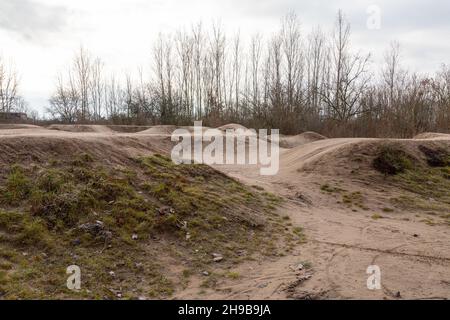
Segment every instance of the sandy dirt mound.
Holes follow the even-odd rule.
[[[126,125],[108,125],[107,127],[116,132],[127,133],[134,133],[141,132],[143,131],[151,128],[151,126],[144,126]]]
[[[440,139],[440,138],[444,139],[448,139],[450,138],[450,134],[439,133],[429,132],[425,132],[427,133],[422,133],[418,135],[417,135],[412,139],[418,139],[416,140],[425,139]]]
[[[145,130],[138,132],[138,134],[142,134],[161,135],[170,135],[177,127],[173,125],[159,125],[155,126],[152,126]]]
[[[101,125],[60,125],[54,124],[47,127],[50,130],[55,130],[71,132],[93,133],[110,133],[114,132],[109,127]]]
[[[309,143],[321,140],[327,139],[326,137],[314,132],[306,132],[301,134],[293,136],[280,136],[280,147],[285,148],[293,148]]]
[[[75,154],[88,153],[103,159],[107,162],[111,163],[128,161],[131,158],[148,155],[153,153],[168,154],[173,145],[169,138],[145,136],[140,137],[133,134],[127,135],[113,135],[107,136],[100,134],[75,133],[59,132],[57,131],[52,135],[46,132],[37,132],[30,134],[21,133],[20,135],[0,135],[0,164],[10,164],[25,158],[44,162],[66,156],[70,157]]]
[[[204,280],[210,276],[215,283],[215,275],[220,274],[222,278],[245,257],[259,257],[261,251],[265,259],[283,255],[290,247],[274,247],[271,238],[274,234],[286,244],[292,236],[273,205],[276,199],[260,190],[244,185],[206,166],[175,166],[169,158],[153,154],[169,154],[171,147],[170,136],[154,135],[88,133],[51,130],[33,131],[27,134],[0,136],[0,189],[5,196],[0,198],[0,252],[14,252],[1,257],[0,261],[14,276],[1,283],[1,297],[42,297],[59,299],[73,297],[57,281],[43,280],[42,276],[65,275],[66,262],[60,257],[76,252],[78,261],[83,262],[85,284],[93,298],[120,299],[121,295],[146,298],[171,298],[173,292],[183,289],[187,265],[191,276],[199,275]],[[134,267],[116,263],[118,258],[131,260]],[[25,252],[26,262],[13,259]],[[40,270],[30,279],[28,270]],[[32,291],[24,293],[23,288],[29,286]],[[135,159],[139,155],[148,157],[144,159]],[[157,268],[160,272],[145,272]],[[111,272],[118,275],[116,283],[113,276]],[[137,284],[142,284],[142,289],[136,290]],[[9,212],[9,203],[15,208]],[[155,280],[158,291],[153,290]]]
[[[222,130],[220,131],[225,131],[229,129],[237,130],[238,129],[247,130],[249,129],[244,126],[239,124],[230,123],[219,127],[216,129]]]
[[[160,125],[156,126],[153,126],[146,130],[137,133],[139,134],[160,135],[171,135],[175,130],[180,129],[187,130],[190,134],[194,133],[195,127],[193,126],[180,126],[180,127],[173,125]],[[202,126],[202,131],[203,133],[209,129],[212,129],[209,127]]]
[[[217,128],[219,130],[225,133],[228,130],[235,130],[235,131],[232,136],[252,137],[256,137],[258,136],[258,132],[257,130],[249,129],[242,125],[238,124],[230,123],[232,124],[227,124]]]
[[[194,133],[195,127],[193,126],[183,126],[181,127],[180,128],[180,129],[184,129],[190,132],[190,133]],[[208,130],[211,129],[210,127],[202,126],[202,131],[203,133]]]
[[[42,127],[34,125],[26,124],[0,124],[0,130],[6,130],[25,129],[41,129]]]
[[[371,165],[371,160],[382,145],[397,145],[419,160],[425,162],[424,154],[420,151],[419,146],[450,149],[450,139],[441,138],[431,138],[421,141],[410,139],[387,139],[351,138],[328,139],[312,142],[286,151],[281,157],[281,165],[282,171],[286,173],[304,171],[319,173],[323,175],[327,174],[335,176],[340,175],[345,176],[361,170],[372,170]]]

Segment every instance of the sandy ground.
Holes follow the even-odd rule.
[[[193,280],[184,291],[177,293],[175,298],[222,299],[375,299],[450,299],[450,234],[448,226],[441,225],[431,226],[421,222],[410,212],[388,214],[386,219],[375,220],[370,217],[385,206],[380,187],[364,181],[354,181],[337,171],[345,169],[346,163],[345,157],[340,155],[352,145],[362,145],[379,141],[375,139],[323,139],[314,142],[306,143],[290,149],[282,149],[279,173],[275,176],[261,176],[257,167],[241,166],[216,166],[219,170],[249,185],[258,185],[286,199],[286,203],[280,209],[280,214],[289,216],[294,226],[302,226],[308,242],[296,246],[291,255],[242,263],[236,270],[242,277],[237,280],[227,280],[219,283],[216,289],[205,294],[199,286],[202,279]],[[90,129],[83,128],[80,133],[70,128],[66,130],[50,130],[38,127],[0,128],[0,144],[7,144],[8,139],[25,143],[31,139],[37,144],[55,140],[102,143],[126,150],[131,156],[157,151],[166,152],[170,150],[170,126],[154,127],[138,133],[124,133],[96,126]],[[320,192],[320,185],[336,181],[348,188],[367,194],[368,212],[355,212],[338,204],[330,196]],[[369,276],[366,272],[369,265],[378,265],[381,270],[382,290],[369,290],[366,283]],[[439,141],[450,142],[450,135],[425,135],[417,139]],[[301,270],[294,267],[300,264],[312,266]],[[423,140],[408,140],[409,144]]]
[[[308,239],[306,244],[298,245],[293,254],[273,261],[260,261],[241,267],[240,271],[245,277],[236,283],[224,284],[223,293],[213,294],[209,298],[254,299],[398,299],[450,299],[450,250],[448,246],[450,235],[448,226],[429,226],[415,219],[412,213],[396,213],[385,219],[375,220],[370,217],[385,205],[382,200],[377,202],[377,194],[370,184],[365,186],[358,184],[355,190],[368,194],[370,211],[364,212],[354,212],[331,201],[328,195],[324,195],[317,191],[322,184],[332,181],[346,183],[332,175],[318,175],[301,169],[314,162],[352,144],[376,141],[369,139],[329,139],[308,144],[292,150],[285,150],[281,157],[281,170],[276,177],[263,177],[248,167],[221,167],[224,172],[248,184],[264,186],[268,190],[284,197],[288,202],[282,210],[283,214],[289,215],[294,225],[302,226]],[[381,270],[382,290],[368,290],[366,269],[371,265],[378,265]],[[312,266],[312,270],[295,271],[291,268],[308,261]],[[346,187],[353,188],[350,180]],[[406,216],[411,221],[405,221]]]

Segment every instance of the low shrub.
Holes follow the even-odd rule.
[[[413,167],[413,157],[408,154],[400,148],[396,146],[389,145],[385,145],[380,148],[377,157],[373,161],[373,167],[378,171],[386,175],[394,175],[405,172],[404,171]]]

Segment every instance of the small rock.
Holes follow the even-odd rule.
[[[303,264],[299,263],[301,264],[296,265],[292,265],[290,266],[291,270],[295,271],[299,271],[303,270],[304,267]]]
[[[109,274],[110,276],[115,277],[115,272],[114,271],[110,271]]]
[[[112,238],[112,233],[113,232],[109,231],[106,230],[102,232],[98,235],[102,238],[109,242]]]
[[[180,229],[187,229],[187,223],[188,225],[187,221],[183,221],[181,222],[177,222],[177,226],[178,225]]]
[[[80,227],[77,227],[85,232],[87,232],[94,236],[95,236],[99,235],[103,230],[104,232],[104,226],[103,222],[99,221],[94,222],[96,223],[86,223],[79,226]]]
[[[166,206],[164,206],[158,209],[158,213],[161,215],[166,215],[175,213],[175,211],[172,207]]]
[[[414,234],[413,237],[418,238],[420,236],[418,234]]]
[[[238,256],[246,256],[247,255],[247,251],[245,250],[238,250],[237,253]]]
[[[312,204],[312,201],[309,199],[303,194],[299,192],[298,191],[295,195],[295,198],[306,204]]]
[[[204,272],[203,270],[202,275],[207,276],[209,276],[209,272],[205,271]]]
[[[401,294],[399,290],[395,295],[396,298],[401,298]]]
[[[217,253],[212,253],[214,263],[215,262],[219,262],[223,260],[223,256],[221,254]]]
[[[186,240],[190,240],[191,238],[191,237],[190,233],[187,233],[186,236]]]
[[[72,242],[73,245],[75,246],[79,246],[81,244],[81,240],[79,239],[74,239]]]
[[[138,235],[137,234],[133,234],[132,236],[132,240],[138,240]]]
[[[257,287],[262,289],[263,288],[267,287],[268,285],[268,283],[262,283],[257,286]]]
[[[138,297],[138,300],[145,301],[143,300],[148,300],[146,299],[148,298],[142,296]]]

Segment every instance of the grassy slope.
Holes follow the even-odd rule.
[[[427,164],[421,164],[413,160],[412,165],[407,166],[404,171],[390,178],[394,184],[407,192],[404,196],[395,197],[390,200],[396,207],[406,210],[422,212],[430,216],[423,221],[431,225],[443,222],[450,226],[450,152],[443,157],[443,161],[438,164],[432,162],[430,158],[426,156]],[[437,218],[440,222],[435,221]]]
[[[353,211],[371,211],[381,209],[381,211],[375,213],[373,218],[377,219],[389,213],[394,217],[396,212],[402,212],[414,215],[429,224],[445,224],[450,225],[450,146],[446,143],[432,142],[419,142],[411,141],[406,143],[393,141],[380,143],[369,143],[354,146],[340,157],[346,161],[338,164],[340,182],[347,182],[346,187],[339,183],[325,183],[320,186],[322,193],[330,195],[336,198],[338,203]],[[383,199],[386,207],[377,209],[377,199]],[[372,203],[368,203],[366,198],[371,191],[377,192],[372,195]],[[353,191],[347,191],[348,187]],[[358,191],[362,188],[364,192]]]
[[[250,189],[207,166],[199,165],[187,165],[175,166],[168,158],[158,155],[134,160],[131,164],[114,166],[104,164],[87,153],[72,159],[32,162],[23,167],[20,163],[1,167],[0,179],[0,297],[8,299],[17,298],[128,298],[149,297],[162,298],[171,296],[175,290],[186,286],[191,276],[208,270],[209,276],[204,276],[204,286],[213,286],[220,276],[232,273],[233,264],[262,255],[278,255],[288,251],[292,241],[301,241],[302,235],[288,227],[285,221],[273,212],[281,199],[260,190]],[[74,264],[80,266],[82,274],[82,290],[76,292],[66,289],[66,268]],[[223,256],[223,262],[213,262],[213,252]]]

